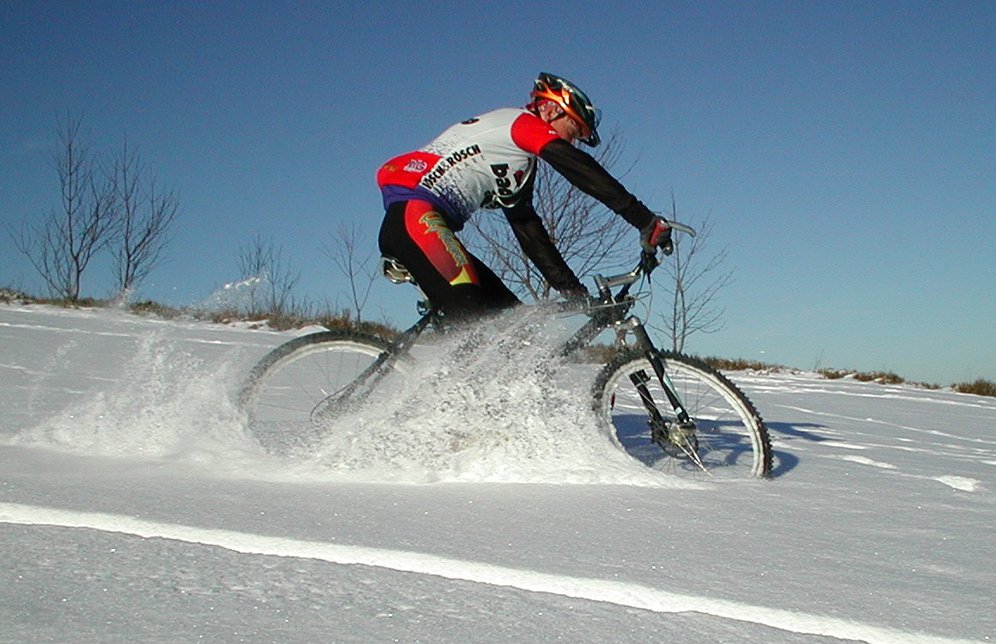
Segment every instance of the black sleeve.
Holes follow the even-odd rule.
[[[649,225],[655,215],[641,202],[624,188],[620,182],[613,177],[590,155],[563,140],[553,140],[540,150],[539,156],[572,184],[604,204],[636,228],[641,229]]]
[[[526,195],[514,206],[503,210],[522,249],[553,288],[562,293],[570,291],[583,290],[583,286],[553,243],[542,221],[532,205],[531,195]]]

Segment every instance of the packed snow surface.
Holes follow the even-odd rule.
[[[586,404],[593,371],[552,358],[553,332],[534,318],[423,349],[415,366],[385,390],[391,394],[348,415],[287,453],[269,454],[246,432],[245,421],[232,399],[246,373],[261,356],[297,333],[137,317],[120,311],[2,305],[0,317],[0,536],[6,563],[0,572],[0,641],[462,642],[529,641],[638,642],[992,641],[996,634],[996,505],[996,400],[946,391],[826,379],[808,373],[729,373],[760,409],[771,430],[777,458],[773,481],[687,482],[649,469],[619,450],[600,429]]]

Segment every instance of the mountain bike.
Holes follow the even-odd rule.
[[[560,312],[587,316],[588,320],[561,346],[561,356],[577,356],[606,330],[615,334],[614,356],[602,366],[592,386],[590,405],[613,443],[651,468],[682,475],[728,478],[763,478],[771,475],[772,450],[768,431],[753,403],[734,383],[707,363],[690,356],[658,349],[650,338],[643,321],[631,312],[641,296],[630,293],[635,283],[649,289],[649,276],[659,264],[656,254],[643,252],[635,268],[620,275],[594,277],[596,295],[583,305],[561,303]],[[272,350],[251,370],[238,399],[248,418],[249,430],[264,446],[277,444],[286,432],[320,432],[331,426],[336,416],[377,395],[378,385],[389,374],[413,369],[412,349],[427,331],[446,332],[445,314],[426,302],[420,302],[420,320],[392,340],[355,330],[330,329],[298,337]],[[382,258],[383,274],[394,283],[414,283],[409,273],[396,260]],[[672,221],[673,229],[694,235],[694,229]]]

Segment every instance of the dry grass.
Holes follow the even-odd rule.
[[[996,383],[982,379],[978,379],[970,383],[962,383],[954,384],[952,388],[961,393],[965,393],[983,396],[996,397]]]
[[[877,382],[883,384],[901,384],[905,382],[903,378],[892,372],[870,372],[868,373],[858,373],[854,374],[854,379],[863,382]]]
[[[740,358],[733,359],[710,356],[701,359],[711,366],[722,371],[755,371],[769,373],[777,373],[783,371],[784,367],[780,365],[776,365],[759,361]]]

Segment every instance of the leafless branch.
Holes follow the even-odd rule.
[[[108,242],[113,227],[114,195],[110,185],[97,181],[95,163],[90,144],[81,134],[82,117],[67,116],[58,128],[58,147],[51,157],[60,183],[60,207],[34,222],[25,223],[19,231],[11,230],[17,249],[25,255],[42,278],[53,295],[75,302],[80,296],[83,275],[93,258]]]
[[[365,249],[371,247],[363,239],[356,221],[349,224],[342,223],[330,237],[329,242],[323,245],[323,251],[334,263],[346,280],[346,285],[357,323],[362,321],[363,311],[378,273],[374,256],[372,252],[361,253],[360,249]]]
[[[300,278],[300,272],[294,273],[284,265],[281,248],[274,246],[273,242],[258,235],[240,246],[237,263],[242,283],[246,285],[248,300],[246,313],[251,317],[275,316],[287,314],[293,303],[293,291]]]
[[[179,212],[179,200],[173,191],[159,189],[155,177],[149,177],[137,154],[130,150],[126,141],[121,152],[115,159],[109,180],[114,187],[116,210],[115,234],[111,242],[117,276],[117,287],[122,294],[135,288],[161,261],[162,253],[170,241],[169,230]]]
[[[717,293],[733,282],[733,271],[722,268],[729,250],[725,248],[708,255],[705,249],[715,225],[706,217],[698,227],[698,233],[695,237],[679,236],[676,240],[674,252],[661,267],[669,277],[665,287],[671,305],[669,313],[663,316],[661,331],[671,339],[672,349],[679,352],[684,351],[689,337],[696,333],[713,333],[723,329],[724,310],[715,305]],[[672,194],[672,219],[679,220],[675,199]]]

